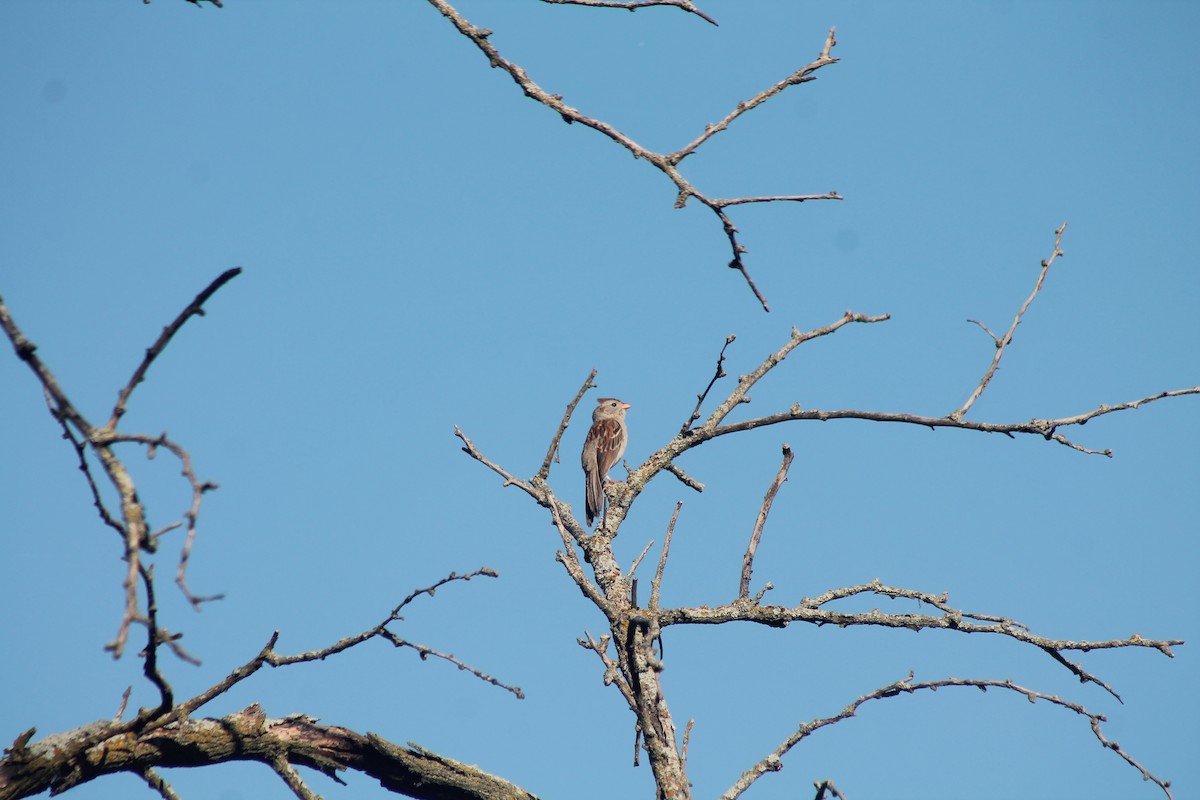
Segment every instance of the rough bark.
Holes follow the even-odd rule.
[[[198,767],[233,761],[258,761],[277,771],[290,765],[311,767],[335,779],[338,772],[349,768],[373,777],[388,791],[429,800],[535,800],[533,795],[508,782],[472,767],[414,746],[401,747],[371,733],[361,734],[341,727],[321,725],[303,714],[270,720],[257,704],[223,718],[188,719],[141,732],[124,730],[128,724],[102,721],[31,743],[32,729],[17,739],[0,762],[0,800],[16,800],[49,791],[56,794],[109,773],[126,772],[147,776],[157,768]]]

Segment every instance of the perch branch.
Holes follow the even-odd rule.
[[[613,531],[621,524],[632,503],[653,477],[663,470],[667,470],[675,458],[686,451],[702,444],[725,430],[717,426],[739,405],[749,401],[748,392],[764,375],[785,359],[790,352],[801,344],[833,333],[850,323],[873,323],[888,320],[890,315],[870,316],[847,311],[842,317],[828,325],[805,332],[793,328],[789,341],[750,373],[740,377],[738,383],[729,396],[714,410],[700,427],[681,430],[673,439],[653,454],[639,467],[631,472],[621,491],[615,494],[615,501],[609,505],[607,524]]]

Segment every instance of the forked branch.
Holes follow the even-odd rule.
[[[998,337],[980,322],[971,319],[994,340],[995,350],[991,363],[980,381],[963,405],[948,415],[951,420],[961,420],[983,393],[995,374],[1006,348],[1011,344],[1015,330],[1040,291],[1051,266],[1056,259],[1064,254],[1061,248],[1063,234],[1068,226],[1066,221],[1055,232],[1055,239],[1053,251],[1050,257],[1042,261],[1039,276],[1031,293],[1017,312],[1008,330],[1003,337]]]
[[[22,333],[0,297],[0,325],[13,345],[18,357],[30,367],[41,384],[52,415],[63,428],[65,436],[74,446],[101,520],[121,536],[124,546],[123,556],[127,566],[122,584],[125,597],[124,611],[115,638],[105,646],[116,657],[123,655],[131,624],[146,620],[146,615],[139,606],[138,581],[142,563],[141,551],[151,553],[157,550],[158,536],[178,525],[168,526],[156,535],[148,526],[146,508],[139,496],[132,475],[113,449],[116,444],[133,443],[145,446],[150,457],[159,446],[169,448],[180,460],[193,491],[192,507],[185,514],[188,524],[188,534],[177,568],[177,584],[195,607],[209,598],[195,596],[186,584],[186,568],[193,541],[202,495],[216,488],[216,484],[199,480],[194,473],[186,450],[163,435],[156,437],[140,434],[117,434],[116,427],[136,386],[143,380],[150,366],[189,318],[203,314],[203,304],[226,283],[241,272],[240,267],[226,271],[201,291],[162,333],[146,353],[130,379],[120,391],[109,422],[101,427],[93,426],[69,398],[50,369],[37,354],[37,347]],[[117,493],[120,515],[110,511],[102,497],[86,455],[87,450],[94,456]]]
[[[815,80],[817,70],[839,61],[830,54],[836,43],[834,28],[829,30],[818,57],[774,85],[739,103],[718,124],[705,126],[703,133],[681,149],[671,153],[659,153],[644,147],[609,123],[589,116],[563,102],[562,96],[548,92],[528,75],[523,68],[503,57],[490,41],[493,31],[473,25],[462,16],[448,0],[427,0],[436,8],[487,57],[491,67],[505,71],[527,96],[554,111],[567,123],[577,123],[595,130],[662,172],[677,188],[675,208],[682,207],[693,197],[716,215],[729,242],[732,256],[728,266],[739,271],[764,310],[769,311],[768,303],[748,272],[742,257],[747,249],[739,242],[737,228],[723,209],[733,205],[779,201],[836,200],[844,199],[838,193],[721,199],[708,197],[695,188],[678,170],[678,165],[712,137],[725,130],[738,118],[790,87]],[[666,4],[677,5],[712,21],[687,2]],[[608,3],[584,2],[588,5],[611,5]]]

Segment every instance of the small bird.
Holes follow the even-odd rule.
[[[600,398],[592,416],[593,423],[586,437],[581,458],[585,479],[586,512],[587,524],[591,526],[605,499],[603,487],[608,471],[618,464],[625,452],[628,438],[625,418],[626,410],[632,406],[614,398]]]

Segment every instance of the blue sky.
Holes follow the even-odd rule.
[[[169,665],[178,695],[198,693],[253,656],[277,628],[282,652],[301,652],[373,625],[414,588],[488,564],[502,578],[449,587],[413,605],[398,633],[461,658],[528,693],[523,702],[452,669],[376,643],[323,663],[261,673],[206,709],[217,716],[259,701],[272,717],[298,712],[475,763],[544,797],[652,796],[648,767],[632,768],[633,719],[576,637],[604,626],[553,559],[561,544],[542,511],[459,451],[456,423],[492,458],[522,476],[536,471],[565,405],[594,366],[601,392],[630,401],[631,466],[667,442],[690,411],[727,334],[729,375],[746,373],[789,336],[855,311],[893,317],[803,346],[755,390],[742,418],[791,406],[944,414],[964,402],[994,352],[973,318],[1001,331],[1028,293],[1064,219],[1064,251],[971,419],[1001,422],[1065,416],[1197,383],[1199,80],[1193,63],[1200,8],[1191,3],[702,3],[720,28],[668,8],[628,12],[465,0],[456,6],[543,87],[660,152],[679,148],[737,104],[812,60],[835,24],[839,62],[752,112],[685,162],[684,174],[710,196],[841,192],[845,201],[733,208],[752,273],[774,309],[765,315],[734,271],[717,221],[695,203],[679,211],[666,178],[601,137],[532,103],[427,3],[244,2],[198,9],[180,0],[0,3],[0,294],[79,408],[100,420],[157,332],[206,284],[231,265],[246,270],[186,326],[134,396],[124,429],[169,434],[189,448],[200,476],[222,486],[206,498],[189,578],[195,591],[228,595],[196,615],[163,580],[162,615],[204,666]],[[625,565],[664,531],[676,499],[684,502],[664,585],[664,603],[717,605],[734,597],[742,550],[785,441],[798,453],[759,550],[754,579],[779,604],[870,579],[949,596],[962,609],[1014,617],[1045,636],[1098,640],[1140,635],[1189,640],[1171,660],[1153,652],[1088,652],[1081,662],[1122,694],[1125,704],[1075,680],[1042,653],[978,636],[862,630],[670,629],[664,687],[679,722],[694,718],[690,771],[697,797],[715,797],[803,721],[835,713],[860,695],[904,676],[1006,678],[1107,714],[1106,733],[1186,798],[1200,790],[1192,737],[1200,700],[1197,684],[1197,397],[1184,397],[1096,420],[1069,435],[1111,460],[1041,441],[859,422],[799,423],[721,439],[685,456],[682,466],[709,486],[701,496],[662,476],[641,497],[616,546]],[[119,543],[100,521],[30,372],[10,354],[0,360],[1,597],[9,656],[1,661],[0,740],[36,724],[41,736],[112,716],[130,683],[135,704],[153,702],[134,656],[114,663],[102,650],[121,615]],[[964,690],[883,701],[804,742],[746,797],[805,797],[813,780],[831,778],[850,798],[1159,797],[1161,793],[1094,740],[1084,719],[1012,696]],[[183,798],[289,797],[285,786],[258,764],[167,774]],[[170,458],[125,451],[156,527],[176,519],[190,500]],[[561,497],[582,504],[579,420],[568,430],[552,482]],[[312,774],[309,785],[328,798],[382,797],[371,781],[351,774],[345,789]],[[76,789],[74,798],[115,798],[149,790],[120,777]],[[172,574],[173,544],[164,549],[159,575]],[[879,598],[885,611],[918,609]]]

